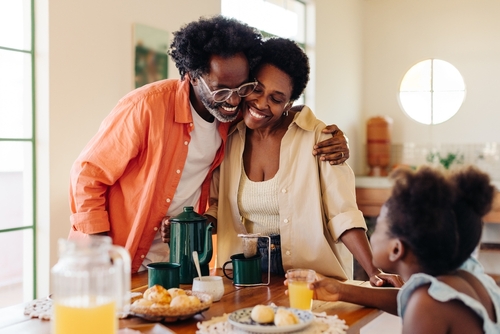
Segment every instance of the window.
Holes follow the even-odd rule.
[[[2,0],[0,4],[0,170],[0,251],[2,255],[0,261],[0,307],[14,304],[33,299],[36,295],[35,286],[35,214],[35,185],[34,118],[34,105],[33,66],[34,60],[33,43],[33,0]]]
[[[272,36],[277,36],[291,39],[297,42],[301,47],[305,49],[306,37],[305,21],[306,13],[306,6],[303,1],[293,0],[221,0],[221,13],[226,16],[235,18],[247,24],[260,30],[263,36],[267,37]],[[294,104],[305,104],[303,95]]]
[[[292,0],[266,0],[222,0],[221,5],[221,11],[223,15],[235,18],[262,31],[264,36],[276,36],[293,39],[300,44],[305,44],[305,5],[302,1]]]
[[[455,115],[461,106],[465,97],[465,86],[463,78],[457,69],[452,65],[445,61],[437,59],[427,59],[411,67],[405,75],[401,83],[399,97],[400,105],[407,115],[419,123],[428,124],[438,124],[446,121]]]

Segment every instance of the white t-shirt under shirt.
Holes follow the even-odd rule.
[[[191,110],[194,124],[193,131],[190,132],[191,140],[188,146],[188,153],[185,165],[181,175],[180,181],[166,216],[172,217],[180,214],[185,206],[189,206],[198,207],[198,203],[201,193],[201,186],[214,160],[222,141],[219,133],[217,129],[219,121],[215,120],[210,123],[201,118],[191,104]],[[161,229],[157,233],[148,253],[145,258],[139,271],[147,270],[146,265],[153,262],[158,262],[169,261],[169,248],[168,244],[164,243],[161,238]]]

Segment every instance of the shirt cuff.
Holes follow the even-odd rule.
[[[85,234],[93,234],[110,231],[110,225],[107,211],[94,211],[92,212],[76,213],[71,215],[70,219],[72,227],[72,231],[77,231],[81,232]]]
[[[342,234],[346,231],[353,228],[361,228],[367,230],[366,222],[360,210],[354,210],[352,211],[344,212],[333,217],[328,223],[328,228],[336,243]]]

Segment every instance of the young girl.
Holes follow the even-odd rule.
[[[494,190],[487,175],[472,167],[465,168],[447,175],[429,167],[423,167],[416,172],[405,169],[397,170],[393,175],[395,182],[391,196],[383,207],[371,240],[373,251],[373,265],[387,272],[397,272],[406,282],[397,294],[397,312],[403,319],[403,333],[500,333],[500,289],[491,277],[484,273],[480,264],[470,257],[479,242],[482,229],[482,218],[491,208]],[[318,299],[329,300],[341,300],[374,306],[390,311],[396,308],[396,289],[356,289],[330,279],[323,279],[312,284]],[[368,300],[378,294],[378,302]]]

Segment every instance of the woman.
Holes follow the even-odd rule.
[[[226,158],[220,168],[219,194],[215,191],[213,201],[218,204],[218,260],[221,264],[234,254],[242,252],[242,240],[237,234],[258,233],[272,237],[272,271],[282,274],[289,268],[307,267],[325,275],[345,279],[352,278],[352,258],[353,254],[368,274],[373,285],[382,285],[384,281],[378,275],[391,280],[392,276],[383,274],[371,262],[371,250],[365,233],[366,227],[365,221],[356,204],[355,195],[354,174],[347,164],[332,166],[320,161],[310,154],[308,147],[326,137],[321,131],[325,126],[307,106],[298,113],[290,110],[293,103],[302,94],[309,78],[309,65],[307,56],[295,42],[281,38],[273,38],[264,42],[262,59],[254,74],[258,84],[253,93],[246,97],[243,112],[244,121],[238,124],[228,138]],[[206,213],[215,216],[216,203]],[[267,244],[259,242],[261,252],[266,252]],[[215,178],[213,190],[217,188],[217,178]],[[267,270],[267,265],[264,261],[263,269]]]
[[[491,277],[485,274],[481,266],[471,255],[480,240],[482,229],[482,218],[491,208],[495,188],[490,184],[488,175],[472,167],[465,168],[447,175],[425,166],[416,172],[404,169],[398,170],[393,175],[396,180],[391,196],[383,207],[371,240],[374,257],[374,264],[385,270],[399,273],[406,282],[399,292],[395,289],[362,289],[328,279],[322,279],[312,284],[317,298],[324,300],[340,300],[378,307],[399,315],[403,318],[403,333],[500,333],[500,289]]]

